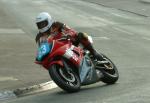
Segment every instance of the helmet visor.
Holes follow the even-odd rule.
[[[41,29],[47,26],[48,25],[48,21],[46,20],[39,22],[37,24],[38,29]]]

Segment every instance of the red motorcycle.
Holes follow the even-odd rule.
[[[63,38],[56,40],[51,40],[50,42],[44,41],[46,42],[41,43],[37,51],[36,62],[34,62],[41,65],[48,70],[51,78],[59,87],[68,92],[75,92],[79,91],[81,86],[86,85],[92,84],[97,82],[101,81],[108,84],[113,84],[118,80],[119,76],[118,70],[114,64],[109,58],[102,54],[104,61],[100,61],[93,58],[92,55],[90,55],[89,51],[85,50],[79,46],[79,47],[74,46],[71,42],[69,38]]]

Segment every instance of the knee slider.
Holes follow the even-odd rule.
[[[79,40],[88,39],[88,35],[86,33],[80,32],[78,34],[78,38]]]

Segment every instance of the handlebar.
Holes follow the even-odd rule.
[[[61,38],[57,40],[59,41],[70,41],[70,36],[68,35],[64,36]]]

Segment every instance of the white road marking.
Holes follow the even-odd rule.
[[[0,28],[0,33],[15,33],[13,34],[17,33],[21,34],[25,33],[22,29],[16,28],[17,29],[13,28]]]
[[[118,31],[120,31],[129,35],[135,35],[133,33],[126,31],[120,28],[114,27],[112,27]]]
[[[115,13],[111,13],[112,15],[123,18],[128,19],[132,19],[132,18],[125,16],[127,15],[122,15]]]
[[[53,89],[59,87],[52,81],[48,81],[50,82],[43,83],[36,85],[31,86],[23,88],[21,88],[14,90],[14,93],[18,96],[28,95],[36,93],[45,91]]]
[[[103,26],[101,27],[106,26],[109,24],[104,23],[106,22],[98,21],[98,20],[91,17],[79,14],[76,15],[80,18],[84,20],[83,21],[90,21],[92,27],[95,26]],[[91,22],[91,20],[92,20],[92,21]],[[88,22],[88,23],[89,23],[90,22]],[[86,26],[87,26],[87,25],[86,24]]]
[[[129,69],[136,68],[150,68],[150,65],[137,65],[135,66],[128,66],[130,67],[126,66],[125,68]]]
[[[110,40],[110,38],[106,37],[91,37],[95,40]]]
[[[43,83],[39,85],[44,89],[42,90],[48,90],[53,89],[59,87],[56,85],[57,84],[52,81],[48,81],[50,82]]]
[[[43,5],[47,4],[47,0],[37,0],[35,1],[30,1],[34,4],[38,5],[42,5],[45,4]]]
[[[11,91],[7,90],[8,91],[0,91],[0,102],[2,100],[6,100],[14,98],[17,98],[19,96],[29,95],[32,94],[46,91],[59,87],[52,81],[48,81],[50,82],[43,83],[36,85],[31,86],[23,88],[19,88],[15,90]]]
[[[19,4],[19,1],[16,1],[15,0],[11,1],[12,5],[13,4]],[[10,2],[10,1],[7,1],[9,2]]]
[[[91,19],[97,20],[106,24],[112,24],[110,25],[116,24],[116,23],[107,19],[101,18],[102,17],[91,16]]]
[[[2,91],[4,92],[0,92],[0,101],[2,100],[13,99],[11,98],[16,98],[16,95],[12,92],[14,91]]]
[[[16,81],[19,80],[13,77],[0,77],[0,82],[7,81]]]
[[[8,2],[12,4],[18,4],[20,2],[17,0],[10,0],[12,1],[8,0],[0,0],[3,2],[7,2],[8,4]]]
[[[116,16],[125,18],[125,16],[115,13],[111,13],[111,14]]]
[[[143,38],[143,39],[150,41],[150,38],[144,37]]]

